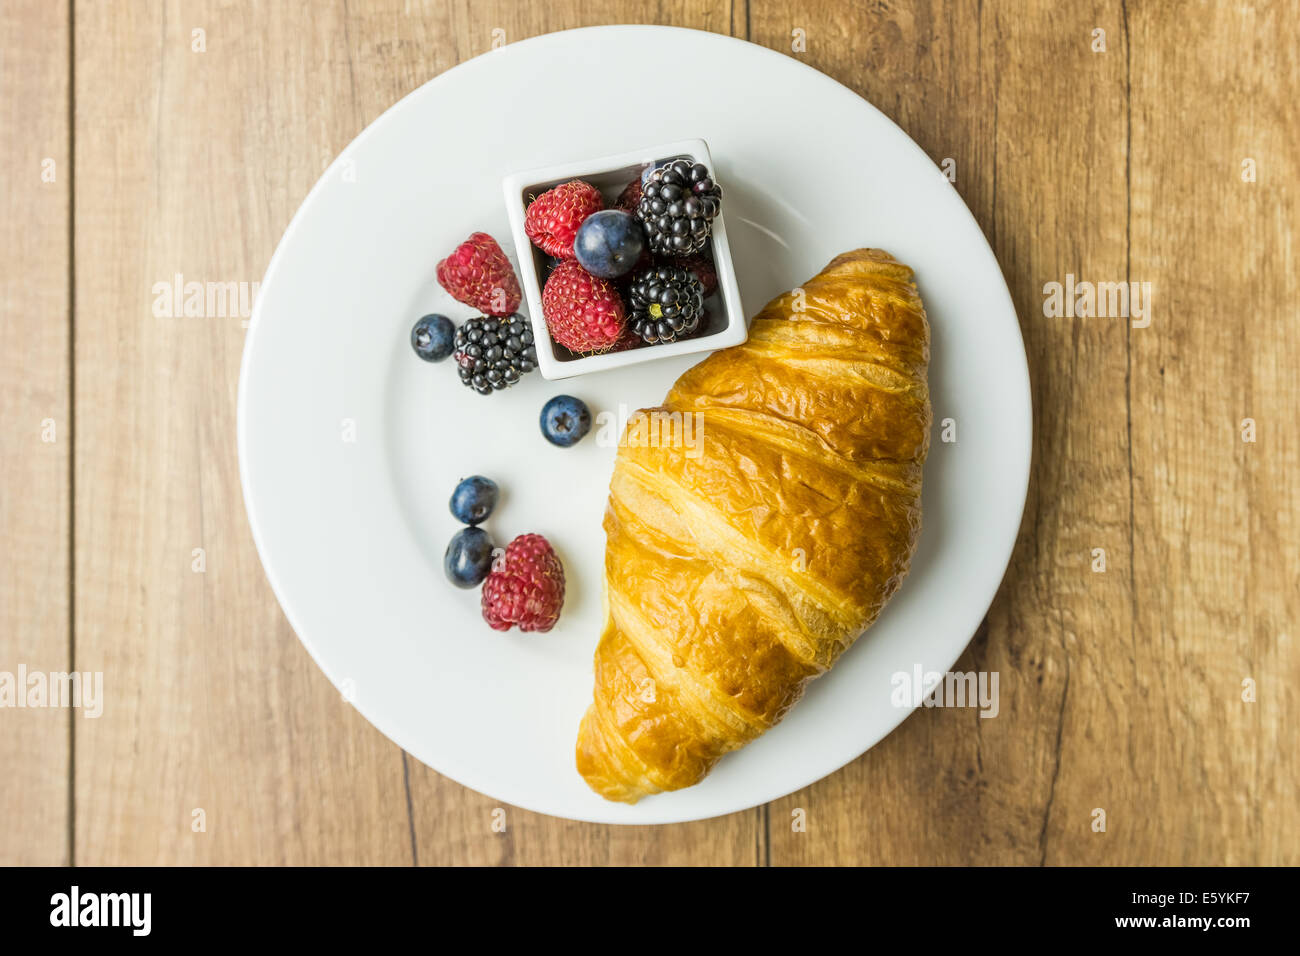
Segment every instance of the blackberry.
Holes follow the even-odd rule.
[[[685,268],[668,265],[657,265],[644,270],[636,275],[629,290],[630,315],[629,328],[647,344],[668,343],[695,333],[704,314],[703,288],[699,279]]]
[[[486,394],[507,388],[519,382],[522,376],[536,367],[537,358],[532,331],[527,319],[518,313],[503,317],[480,316],[468,320],[456,330],[454,357],[462,383],[480,394]]]
[[[678,159],[653,170],[644,184],[636,215],[643,223],[651,253],[663,255],[685,256],[703,249],[709,237],[711,222],[719,213],[722,191],[703,164]]]

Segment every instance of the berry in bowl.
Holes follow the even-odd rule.
[[[532,329],[537,366],[544,378],[554,380],[661,358],[717,349],[742,343],[747,338],[747,325],[731,258],[723,216],[724,198],[706,142],[693,139],[602,158],[515,173],[505,178],[503,188]]]

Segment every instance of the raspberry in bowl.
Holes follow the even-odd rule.
[[[692,139],[606,157],[518,172],[502,181],[540,372],[545,379],[556,380],[667,357],[709,351],[745,342],[748,332],[723,219],[722,187],[714,180],[715,167],[704,140]]]

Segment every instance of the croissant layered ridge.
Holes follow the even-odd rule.
[[[881,250],[863,249],[838,255],[815,278],[773,300],[754,318],[746,343],[717,352],[679,377],[659,408],[644,410],[652,421],[693,422],[692,441],[622,441],[618,450],[606,513],[605,618],[594,661],[594,696],[579,729],[576,766],[591,787],[607,799],[627,802],[699,783],[723,755],[744,746],[781,720],[802,696],[809,681],[825,672],[874,620],[905,578],[920,528],[920,492],[932,418],[928,392],[929,328],[911,269]]]

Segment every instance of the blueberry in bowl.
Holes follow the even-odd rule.
[[[618,209],[607,209],[590,214],[578,229],[574,244],[575,257],[580,265],[590,274],[606,279],[613,279],[625,274],[635,267],[645,248],[645,234],[641,223],[629,212]]]
[[[485,477],[476,475],[461,480],[454,490],[450,500],[450,512],[461,522],[470,525],[478,525],[490,515],[498,500],[499,489],[496,483]]]
[[[491,569],[493,550],[493,544],[487,532],[476,526],[461,528],[452,538],[444,554],[444,570],[449,581],[458,587],[465,589],[476,587],[485,579]]]

